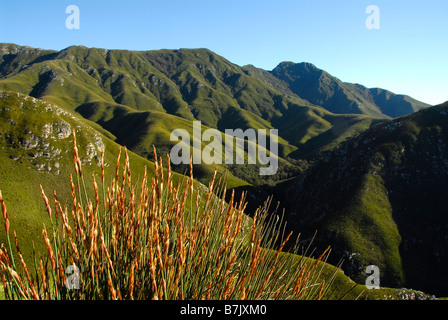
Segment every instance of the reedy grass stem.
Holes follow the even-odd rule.
[[[96,176],[92,174],[93,195],[89,196],[81,162],[77,151],[75,131],[73,134],[74,163],[77,185],[71,175],[69,183],[72,197],[71,217],[67,207],[63,208],[54,192],[54,213],[42,187],[41,192],[51,223],[51,239],[44,225],[42,234],[47,256],[34,260],[35,278],[31,277],[17,245],[21,265],[25,276],[20,276],[17,270],[9,237],[9,218],[0,192],[0,200],[9,242],[9,251],[2,247],[0,251],[0,273],[7,299],[81,299],[85,300],[102,299],[234,299],[323,299],[333,279],[321,279],[322,267],[318,268],[330,253],[329,248],[315,260],[304,263],[304,258],[297,257],[298,244],[292,253],[281,252],[293,234],[283,235],[283,220],[269,212],[271,199],[258,209],[251,221],[244,213],[246,206],[245,193],[238,202],[233,191],[229,201],[225,201],[226,190],[224,177],[217,178],[216,170],[207,190],[195,185],[192,164],[189,177],[176,183],[167,156],[167,168],[163,167],[162,158],[158,159],[154,147],[154,176],[149,179],[145,168],[140,184],[133,185],[128,152],[124,148],[124,164],[120,166],[121,148],[117,157],[115,175],[110,183],[106,182],[103,151],[101,157],[101,187],[97,183]],[[77,276],[79,287],[74,289],[67,286],[67,281],[73,277],[65,272],[69,264],[77,267],[80,272]]]

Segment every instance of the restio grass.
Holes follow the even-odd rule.
[[[52,199],[48,197],[46,191],[41,187],[43,201],[51,221],[51,226],[43,226],[42,237],[47,252],[41,256],[34,254],[34,266],[27,265],[22,256],[15,231],[10,229],[8,210],[0,191],[0,202],[8,244],[0,246],[0,275],[6,299],[56,300],[175,299],[249,300],[262,299],[325,299],[337,272],[323,279],[323,266],[330,252],[329,248],[316,259],[281,252],[291,235],[283,235],[280,217],[269,213],[269,200],[250,220],[244,213],[245,207],[244,194],[239,202],[232,195],[229,201],[225,201],[225,183],[215,175],[207,189],[195,188],[191,165],[190,176],[174,185],[169,162],[165,170],[154,149],[155,176],[149,181],[145,169],[141,183],[133,185],[126,147],[124,154],[124,165],[120,163],[121,150],[117,158],[115,176],[110,183],[106,183],[103,162],[101,179],[84,175],[78,154],[75,132],[73,133],[75,176],[70,175],[72,202],[67,206],[61,205],[55,192]],[[93,185],[94,194],[88,194],[86,186],[89,180]],[[299,246],[297,241],[295,248],[298,252]]]

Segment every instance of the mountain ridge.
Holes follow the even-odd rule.
[[[368,88],[360,84],[343,82],[339,79],[320,69],[311,63],[305,62],[300,63],[286,62],[282,62],[270,72],[275,76],[289,84],[290,89],[295,93],[316,105],[320,105],[329,111],[340,114],[351,113],[365,114],[378,117],[393,118],[409,114],[423,109],[429,107],[429,105],[416,100],[408,96],[402,95],[397,95],[387,90],[376,88]],[[390,100],[391,98],[397,102],[399,106],[392,107]],[[398,103],[398,101],[406,101],[405,105]]]
[[[310,96],[304,99],[307,95],[306,87],[296,91],[292,90],[297,84],[301,77],[312,78],[316,78],[322,82],[330,82],[334,87],[334,83],[345,86],[343,90],[353,91],[366,90],[370,91],[370,97],[361,97],[368,110],[372,101],[365,101],[369,99],[378,100],[377,96],[381,93],[387,96],[386,99],[397,96],[401,97],[412,106],[405,109],[398,111],[391,115],[389,111],[385,114],[381,114],[381,109],[362,113],[377,116],[397,117],[417,111],[430,106],[405,95],[395,94],[387,90],[376,88],[367,88],[363,85],[344,82],[320,69],[310,62],[295,63],[290,61],[282,61],[271,71],[258,68],[252,65],[238,66],[208,49],[204,48],[190,49],[183,48],[179,49],[168,49],[141,51],[127,50],[113,50],[98,48],[90,48],[83,46],[71,46],[59,51],[38,49],[14,44],[0,43],[0,52],[9,55],[16,55],[22,53],[39,52],[38,61],[52,58],[74,60],[79,64],[87,62],[91,68],[100,61],[90,56],[101,54],[107,56],[106,60],[109,65],[118,62],[110,57],[111,53],[118,53],[122,55],[137,53],[147,56],[148,60],[133,60],[137,64],[148,62],[154,67],[164,73],[168,78],[175,75],[176,69],[173,64],[180,65],[180,61],[188,59],[194,62],[201,59],[201,54],[208,56],[209,63],[218,60],[224,63],[232,70],[241,69],[246,74],[256,75],[257,79],[264,79],[271,86],[285,94],[293,94],[303,102],[308,101],[310,104],[323,107],[332,112],[337,111],[340,106],[325,107],[329,102],[325,99],[320,100]],[[358,106],[351,107],[354,110],[343,110],[339,113],[359,113],[363,109]],[[291,75],[291,71],[307,71]],[[195,59],[187,55],[190,50],[194,55]],[[99,64],[97,68],[106,66],[106,64]],[[266,80],[268,75],[275,76],[269,78],[270,82]],[[84,54],[83,59],[80,59],[80,54]],[[4,60],[1,65],[4,69]],[[206,72],[211,71],[205,67]],[[353,92],[348,92],[353,96]],[[358,94],[355,98],[360,98]],[[28,61],[33,63],[36,61]],[[162,67],[168,65],[169,67]]]
[[[112,50],[72,46],[58,52],[26,49],[19,50],[14,46],[15,55],[1,58],[0,65],[4,75],[0,81],[0,89],[20,92],[60,105],[69,111],[84,110],[89,106],[98,110],[107,109],[110,117],[119,117],[124,107],[130,112],[151,111],[159,111],[177,117],[189,120],[199,120],[208,127],[223,128],[224,124],[233,123],[225,119],[235,116],[257,129],[267,127],[261,122],[265,121],[280,128],[280,149],[284,158],[308,140],[339,125],[339,118],[358,119],[355,123],[365,121],[352,115],[335,115],[296,96],[289,96],[259,78],[252,75],[245,69],[206,49],[189,49],[144,51]],[[179,119],[169,117],[174,124]],[[286,89],[279,79],[276,83]],[[294,127],[303,127],[298,132]],[[296,120],[291,123],[291,117]]]
[[[334,129],[340,131],[335,123],[351,123],[353,119],[363,122],[359,115],[326,113],[328,110],[297,95],[287,82],[277,77],[272,72],[250,66],[238,66],[207,49],[191,49],[139,51],[125,50],[112,50],[79,46],[70,46],[60,51],[36,49],[9,44],[0,44],[0,48],[11,53],[0,58],[0,68],[1,74],[0,89],[16,91],[53,102],[72,110],[79,108],[83,109],[82,104],[97,104],[113,108],[123,106],[142,111],[160,111],[189,120],[196,119],[211,127],[222,127],[222,119],[228,111],[244,110],[245,117],[259,117],[280,129],[279,136],[284,139],[285,156],[302,146],[310,139]],[[297,131],[294,127],[301,126],[305,129],[301,135],[296,136]],[[388,118],[378,111],[372,118]],[[332,140],[319,145],[325,148],[332,145]],[[293,64],[284,62],[278,66]],[[319,70],[313,64],[305,64]],[[319,154],[314,149],[310,154]],[[404,104],[397,101],[394,106]]]

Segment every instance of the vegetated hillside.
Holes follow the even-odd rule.
[[[154,140],[162,141],[163,150],[168,150],[175,144],[169,140],[169,132],[160,126],[160,121],[147,121],[143,119],[160,117],[173,128],[191,128],[191,120],[200,120],[204,126],[221,130],[238,128],[279,129],[279,154],[285,165],[280,170],[281,174],[263,179],[253,173],[258,170],[257,166],[250,166],[243,171],[231,166],[230,170],[245,181],[254,184],[271,182],[290,177],[298,172],[294,168],[295,160],[313,158],[321,152],[335,147],[343,140],[368,128],[378,118],[361,115],[342,114],[336,115],[299,97],[288,88],[288,84],[266,71],[249,66],[241,67],[206,49],[191,49],[144,51],[109,50],[76,46],[59,51],[42,50],[3,43],[1,49],[0,68],[1,72],[0,89],[20,92],[58,105],[69,111],[76,111],[88,119],[97,122],[117,138],[118,144],[130,143],[130,149],[143,156],[147,157],[149,144]],[[198,170],[209,176],[211,169],[198,165]],[[122,124],[132,118],[138,127]]]
[[[377,88],[369,89],[359,84],[345,83],[324,71],[309,63],[303,63],[283,62],[276,67],[272,72],[274,76],[284,81],[289,85],[289,89],[297,95],[336,114],[345,114],[349,113],[362,114],[386,118],[390,117],[394,118],[409,114],[423,109],[429,107],[429,105],[416,100],[408,96],[395,94],[389,91]]]
[[[278,185],[277,194],[286,211],[289,227],[302,233],[304,238],[312,236],[317,229],[317,237],[314,243],[323,245],[331,242],[335,250],[333,257],[345,257],[344,270],[354,279],[363,284],[366,278],[365,268],[373,263],[381,269],[381,283],[387,286],[412,288],[443,296],[448,294],[448,278],[445,271],[448,260],[448,102],[404,117],[380,123],[356,137],[343,142],[338,149],[327,154],[302,176]]]

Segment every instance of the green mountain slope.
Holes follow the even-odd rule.
[[[117,138],[119,144],[127,144],[130,149],[146,158],[151,142],[157,141],[165,152],[174,145],[169,138],[170,130],[177,128],[190,129],[192,120],[199,120],[205,126],[221,130],[238,128],[279,129],[279,155],[287,167],[291,165],[286,158],[298,159],[315,156],[322,151],[336,146],[346,137],[364,130],[372,120],[352,115],[335,115],[318,106],[313,105],[289,91],[286,84],[266,71],[249,66],[241,67],[206,49],[192,49],[145,51],[110,50],[78,46],[70,47],[59,52],[40,50],[3,43],[0,47],[2,51],[0,89],[20,92],[58,105],[71,112],[75,111],[93,121],[97,122]],[[234,171],[241,179],[251,183],[259,183],[259,178],[254,176],[255,167],[248,172]],[[162,130],[159,121],[145,121],[149,117],[162,119],[165,124],[169,123],[168,127]],[[313,142],[301,151],[305,143],[314,138]],[[200,171],[210,172],[210,168],[198,167]],[[135,128],[130,122],[135,120]],[[343,131],[346,135],[337,135]]]
[[[312,168],[302,176],[277,186],[278,197],[287,210],[289,227],[300,231],[309,238],[318,230],[317,243],[333,243],[338,256],[347,258],[345,269],[348,274],[361,283],[366,279],[365,267],[373,263],[380,268],[382,284],[397,287],[405,286],[440,295],[447,295],[448,279],[444,269],[448,262],[448,217],[446,209],[448,205],[448,103],[400,118],[380,123],[356,137],[343,142],[338,149],[328,153]]]
[[[299,96],[334,113],[341,114],[350,114],[348,113],[363,114],[386,118],[390,117],[394,118],[412,113],[430,106],[405,95],[396,95],[389,91],[376,88],[370,89],[358,84],[345,83],[324,71],[309,63],[301,63],[283,62],[276,67],[272,72],[273,75],[288,84],[290,90]]]

